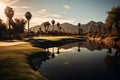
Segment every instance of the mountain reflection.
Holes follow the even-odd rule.
[[[113,52],[113,47],[104,45],[104,44],[92,42],[86,41],[81,41],[83,42],[72,43],[60,46],[49,48],[44,49],[48,52],[49,52],[49,55],[43,56],[38,56],[34,58],[31,59],[34,69],[37,70],[41,67],[42,63],[48,60],[53,59],[62,54],[62,52],[66,53],[70,53],[69,52],[65,52],[65,51],[70,50],[71,53],[71,50],[77,50],[74,52],[78,52],[81,53],[81,51],[84,47],[85,48],[92,52],[93,51],[98,50],[96,51],[106,50],[106,55],[104,59],[104,63],[107,69],[109,70],[116,71],[114,70],[115,68],[117,72],[118,71],[120,71],[120,47],[115,47]],[[82,54],[84,54],[83,52]],[[105,54],[104,52],[103,54]],[[73,49],[74,48],[76,49]]]
[[[93,42],[85,41],[81,41],[83,42],[72,43],[61,46],[62,49],[69,49],[73,47],[78,47],[78,52],[80,52],[80,48],[86,48],[91,51],[98,50],[107,49],[107,46],[106,45]]]

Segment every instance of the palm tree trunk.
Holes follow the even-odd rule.
[[[54,31],[54,23],[53,25],[53,33]]]
[[[8,29],[9,38],[10,40],[11,36],[10,25],[10,17],[8,21],[9,21],[9,31]]]
[[[48,25],[46,31],[48,34],[49,27]]]
[[[30,36],[30,32],[29,25],[29,19],[28,21],[28,38]]]

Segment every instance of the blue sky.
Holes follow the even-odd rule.
[[[15,14],[14,18],[17,17],[24,18],[24,15],[26,11],[30,11],[31,12],[33,16],[31,20],[31,26],[33,26],[39,24],[40,24],[45,21],[51,21],[53,19],[57,21],[62,23],[67,22],[71,23],[75,25],[80,22],[82,24],[84,24],[92,20],[95,21],[100,21],[105,22],[105,20],[107,16],[106,12],[110,10],[113,6],[117,6],[120,5],[120,0],[0,0],[2,1],[8,5],[8,6],[13,7],[14,11],[15,9]]]

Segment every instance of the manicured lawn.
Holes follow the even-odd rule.
[[[41,54],[45,52],[44,50],[40,48],[36,48],[31,46],[30,43],[29,43],[25,42],[27,43],[12,46],[8,46],[0,47],[0,80],[45,80],[45,78],[43,77],[38,73],[33,70],[29,64],[28,57],[29,56],[33,54],[35,54],[39,52],[39,55],[41,52]]]
[[[42,36],[38,37],[34,37],[33,39],[44,39],[54,41],[58,41],[58,40],[66,38],[66,39],[69,38],[75,38],[72,36]]]
[[[42,54],[46,54],[47,52],[43,49],[42,48],[54,46],[57,46],[69,43],[73,43],[71,42],[82,40],[82,39],[71,36],[49,36],[43,37],[43,36],[41,37],[36,37],[29,39],[26,38],[25,40],[30,42],[24,42],[26,41],[21,42],[17,41],[19,42],[0,42],[1,45],[2,43],[2,46],[0,46],[0,80],[46,80],[46,78],[45,78],[37,72],[36,72],[33,70],[29,60],[31,56],[37,56]],[[37,47],[33,47],[33,46],[37,46],[38,44],[38,49]]]
[[[74,36],[42,36],[40,37],[33,37],[29,39],[24,39],[29,42],[33,45],[33,46],[43,48],[43,49],[51,47],[59,46],[64,45],[70,43],[81,41],[85,40],[85,38],[83,37],[79,38]]]

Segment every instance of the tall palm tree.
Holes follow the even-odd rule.
[[[45,22],[43,23],[45,30],[44,29],[45,33],[47,30],[46,26],[47,28],[47,23]]]
[[[78,24],[78,34],[80,34],[80,28],[81,24],[79,22]]]
[[[54,28],[55,20],[52,20],[51,22],[53,26],[53,31],[54,33]]]
[[[60,30],[60,23],[58,21],[57,25],[58,29],[58,33]]]
[[[61,33],[61,31],[62,27],[60,26],[59,28]]]
[[[9,24],[9,37],[11,37],[11,33],[10,30],[11,28],[10,27],[12,20],[13,15],[14,17],[14,12],[13,8],[9,7],[6,7],[5,10],[5,15],[7,16]]]
[[[50,24],[48,20],[46,23],[47,27],[47,34],[49,29]]]
[[[26,11],[25,16],[28,22],[28,38],[29,36],[29,31],[30,33],[29,24],[30,20],[32,16],[33,15],[29,12],[27,12]]]

